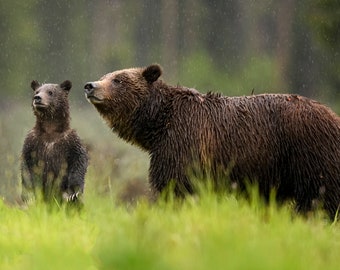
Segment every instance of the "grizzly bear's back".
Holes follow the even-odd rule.
[[[167,125],[167,130],[166,134],[151,151],[151,164],[158,164],[150,167],[151,179],[158,179],[154,184],[157,190],[166,184],[159,180],[164,179],[169,174],[185,186],[181,190],[194,190],[189,180],[181,172],[188,171],[188,166],[195,164],[203,175],[210,174],[217,184],[221,183],[221,178],[230,179],[230,183],[237,184],[239,188],[245,189],[245,180],[258,183],[260,191],[265,197],[269,197],[271,189],[276,188],[278,198],[297,197],[304,201],[310,198],[317,198],[326,186],[330,194],[335,187],[337,190],[340,180],[340,122],[338,117],[327,107],[315,101],[297,95],[271,94],[241,97],[224,97],[216,94],[196,95],[181,92],[173,104],[173,114]],[[337,196],[340,203],[340,189]],[[308,186],[308,193],[304,190]]]
[[[197,99],[196,101],[188,100],[174,105],[172,118],[167,124],[167,128],[174,131],[166,133],[170,140],[176,140],[170,134],[186,134],[175,138],[193,149],[210,148],[211,152],[207,156],[212,157],[220,152],[226,154],[231,158],[240,158],[243,154],[248,157],[251,151],[254,155],[264,156],[268,151],[272,156],[274,148],[284,151],[288,144],[297,144],[296,148],[306,145],[302,150],[308,151],[316,142],[318,146],[329,143],[318,136],[328,136],[336,147],[340,142],[340,120],[332,111],[322,104],[306,98],[294,95],[284,95],[272,94],[244,97],[231,98],[208,94],[203,96],[203,100]],[[335,154],[340,154],[340,151],[329,151]],[[222,148],[219,152],[216,148]]]

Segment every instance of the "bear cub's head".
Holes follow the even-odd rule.
[[[34,113],[37,117],[42,117],[56,119],[63,117],[68,114],[69,107],[68,102],[68,94],[73,84],[68,80],[65,81],[60,84],[40,84],[38,81],[34,80],[31,83],[31,88],[33,89],[32,106]]]

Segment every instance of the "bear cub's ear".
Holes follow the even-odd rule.
[[[60,84],[60,88],[66,91],[68,91],[72,88],[72,84],[71,81],[67,80],[66,80]]]
[[[146,80],[150,84],[157,80],[161,75],[162,73],[161,67],[157,64],[154,64],[149,66],[144,69],[142,75]]]
[[[41,86],[39,82],[37,80],[33,80],[31,83],[31,86],[32,90],[35,90]]]

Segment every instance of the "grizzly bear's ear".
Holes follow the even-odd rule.
[[[154,64],[149,66],[144,69],[142,75],[146,80],[147,82],[151,84],[152,83],[155,81],[161,76],[162,72],[161,68],[158,64]]]
[[[66,90],[64,91],[68,91],[72,88],[72,84],[71,81],[67,80],[66,80],[60,84],[61,89]]]
[[[34,91],[35,90],[40,87],[40,83],[36,80],[33,80],[31,83],[31,87]]]

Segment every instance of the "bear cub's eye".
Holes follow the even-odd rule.
[[[52,91],[48,91],[48,95],[51,96],[53,95],[53,92]]]

